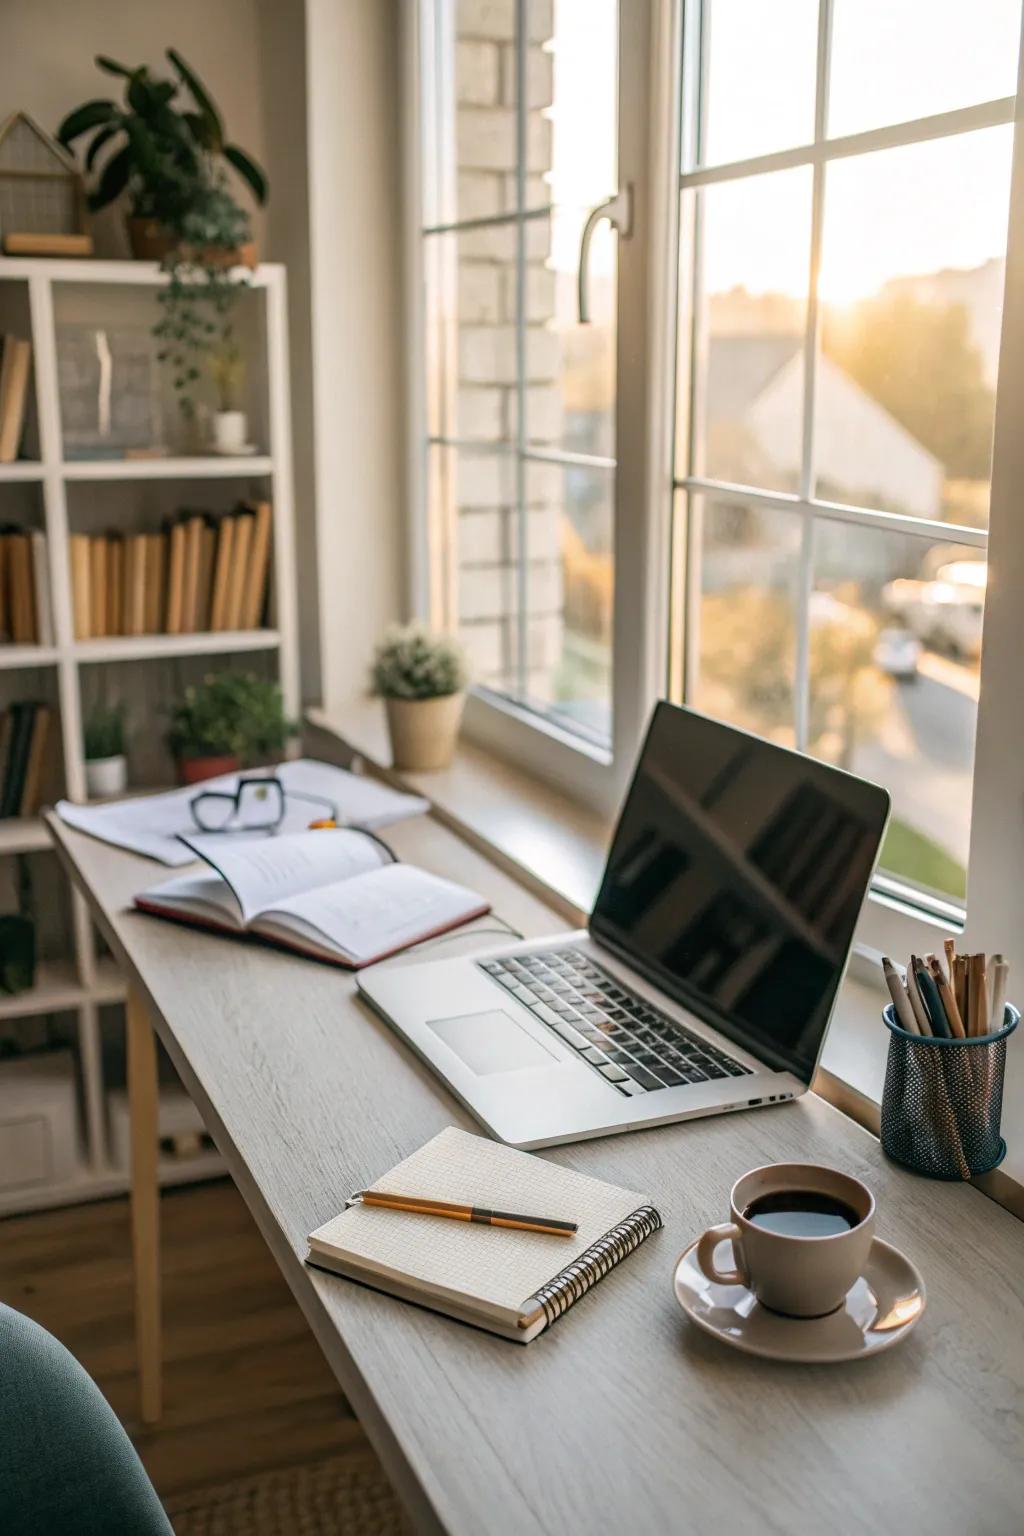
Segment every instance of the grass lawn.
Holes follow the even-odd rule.
[[[966,891],[966,870],[956,859],[932,839],[903,822],[894,818],[890,823],[882,848],[880,867],[902,878],[954,898],[964,898]]]

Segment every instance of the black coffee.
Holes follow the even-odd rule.
[[[743,1212],[745,1218],[757,1227],[780,1235],[792,1237],[826,1237],[840,1234],[857,1226],[861,1219],[854,1209],[832,1196],[810,1191],[783,1191],[762,1196],[751,1202]]]

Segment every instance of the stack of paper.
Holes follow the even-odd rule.
[[[197,829],[189,804],[200,790],[234,790],[241,775],[235,772],[184,789],[97,806],[84,806],[61,800],[55,809],[67,824],[111,844],[174,866],[192,863],[196,855],[179,839],[196,835]],[[338,823],[376,829],[427,811],[428,801],[396,791],[379,782],[315,760],[300,759],[269,769],[248,769],[245,774],[276,773],[285,788],[285,817],[277,833],[297,832],[306,829],[312,820],[328,815],[328,809],[309,800],[293,798],[293,794],[319,797],[336,807]],[[233,839],[249,836],[266,837],[266,833],[233,833]]]

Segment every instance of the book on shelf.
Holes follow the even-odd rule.
[[[70,562],[73,611],[73,632],[76,640],[88,639],[91,635],[91,597],[92,581],[91,576],[92,540],[85,534],[70,534],[69,539],[69,556]]]
[[[49,706],[39,701],[16,701],[6,711],[0,724],[0,818],[6,819],[33,815],[39,807],[41,786],[50,716]]]
[[[69,540],[75,639],[121,635],[205,633],[258,628],[264,620],[268,600],[273,536],[271,502],[261,501],[218,515],[188,509],[166,520],[160,533],[71,534]],[[52,622],[48,587],[39,586],[39,575],[45,572],[45,551],[32,542],[29,553],[37,571],[33,629],[51,636],[40,643],[52,643]],[[11,584],[0,577],[9,628],[14,623],[10,605]],[[24,557],[0,546],[2,569]],[[29,622],[19,608],[19,626]],[[6,616],[0,599],[0,621]]]
[[[0,635],[5,642],[21,645],[53,645],[53,625],[48,573],[46,535],[39,531],[8,524],[0,528]]]
[[[251,509],[245,507],[235,514],[236,528],[224,619],[224,629],[229,631],[241,629],[242,609],[255,516]]]
[[[12,463],[17,459],[21,443],[25,418],[31,357],[31,342],[17,337],[3,336],[0,354],[0,463]]]

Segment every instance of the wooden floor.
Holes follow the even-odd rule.
[[[136,1416],[128,1203],[121,1199],[0,1220],[0,1299],[42,1324],[75,1354],[100,1386],[130,1432],[161,1498],[271,1468],[314,1460],[347,1449],[365,1449],[366,1441],[243,1203],[229,1180],[166,1192],[162,1197],[165,1412],[160,1426],[142,1430]]]

